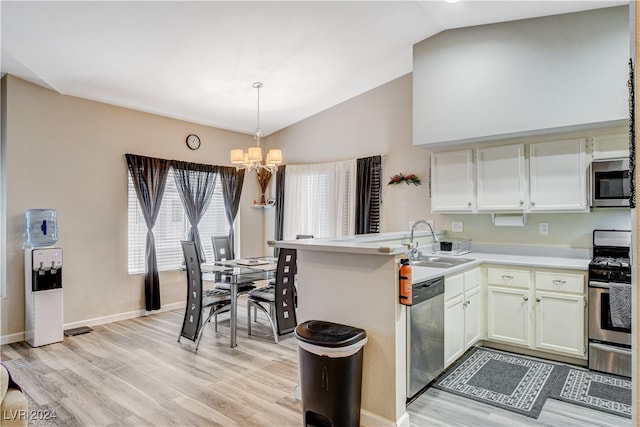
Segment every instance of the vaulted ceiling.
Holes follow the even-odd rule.
[[[256,91],[251,84],[257,80],[265,83],[260,93],[261,131],[267,135],[412,71],[412,45],[446,29],[629,4],[625,1],[496,1],[464,0],[454,4],[437,1],[156,1],[4,1],[0,2],[1,36],[1,70],[61,93],[239,132],[252,133],[256,126]]]

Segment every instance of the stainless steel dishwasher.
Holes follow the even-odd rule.
[[[416,283],[412,287],[412,305],[407,308],[407,401],[411,401],[420,391],[444,370],[444,276]]]

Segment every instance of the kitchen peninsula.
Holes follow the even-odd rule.
[[[325,320],[366,329],[368,340],[364,350],[362,393],[362,424],[367,425],[409,425],[409,417],[406,411],[406,307],[398,303],[398,278],[399,260],[408,252],[409,232],[397,232],[328,239],[306,239],[275,242],[274,246],[298,249],[298,321]],[[511,250],[505,255],[486,245],[487,252],[473,252],[463,256],[473,261],[448,268],[413,267],[413,281],[454,274],[487,263],[534,267],[567,269],[585,272],[589,262],[589,250],[560,249],[555,255],[546,248],[532,249],[531,254]],[[431,252],[431,233],[416,233],[415,240],[425,253]]]

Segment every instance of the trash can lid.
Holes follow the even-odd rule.
[[[333,348],[340,347],[346,347],[358,342],[366,338],[366,331],[362,329],[350,326],[325,321],[311,320],[303,323],[297,326],[295,331],[295,335],[298,340],[311,344]]]

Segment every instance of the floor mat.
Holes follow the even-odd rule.
[[[631,382],[629,378],[622,377],[591,371],[573,368],[570,368],[558,394],[549,397],[578,405],[607,412],[628,418],[631,418],[632,393],[631,388]]]
[[[472,350],[437,380],[433,387],[456,394],[530,417],[537,418],[547,398],[552,394],[559,394],[559,387],[566,376],[568,368],[562,365],[528,357],[478,347]]]

